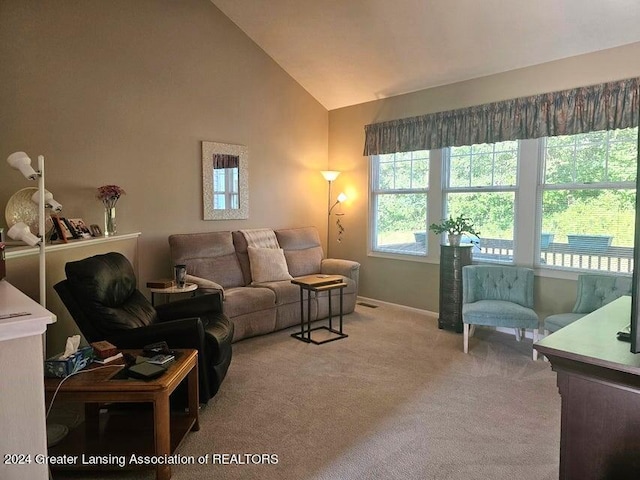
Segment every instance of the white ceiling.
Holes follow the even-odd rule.
[[[640,41],[640,0],[210,0],[328,110],[441,85],[448,84]]]

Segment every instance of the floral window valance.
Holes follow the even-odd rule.
[[[372,155],[421,150],[513,140],[582,133],[593,131],[634,127],[638,125],[638,114],[640,106],[640,77],[620,81],[486,104],[467,108],[366,125],[364,155]]]

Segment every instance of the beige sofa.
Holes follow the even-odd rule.
[[[218,289],[224,293],[224,312],[235,324],[234,341],[283,329],[300,323],[300,291],[298,286],[291,283],[291,278],[315,274],[331,274],[342,275],[347,285],[344,290],[343,314],[354,311],[358,289],[359,263],[353,261],[337,259],[325,259],[316,227],[305,227],[270,231],[274,233],[278,243],[270,248],[258,248],[248,244],[247,235],[257,230],[243,231],[229,231],[170,235],[169,240],[172,264],[185,264],[187,268],[187,281],[198,284],[200,293]],[[328,300],[327,291],[311,297],[311,321],[328,317]],[[339,312],[339,290],[335,288],[332,292],[333,315]],[[305,316],[307,311],[307,294],[304,298]]]

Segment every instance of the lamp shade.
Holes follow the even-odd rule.
[[[347,196],[344,192],[342,192],[338,195],[337,200],[337,202],[341,203],[347,200],[348,197]]]
[[[12,239],[22,241],[26,243],[31,246],[35,246],[40,242],[40,238],[32,234],[28,226],[24,222],[19,222],[11,227],[8,232],[8,236]]]
[[[54,199],[53,194],[46,189],[44,194],[45,198],[45,207],[50,209],[56,212],[62,211],[62,205]],[[39,204],[39,193],[36,191],[31,198],[34,203]]]
[[[321,173],[325,179],[326,180],[330,182],[334,181],[340,174],[342,172],[338,171],[334,171],[328,170],[326,171],[321,171]]]
[[[8,156],[7,161],[10,166],[18,170],[27,178],[32,180],[36,179],[38,175],[36,171],[31,167],[31,160],[25,152],[16,152]]]

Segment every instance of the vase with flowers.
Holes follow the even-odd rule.
[[[105,210],[104,218],[105,236],[109,236],[113,235],[117,232],[116,221],[116,214],[115,207],[118,200],[122,195],[126,193],[122,188],[116,185],[105,185],[98,188],[96,197],[103,202]]]

